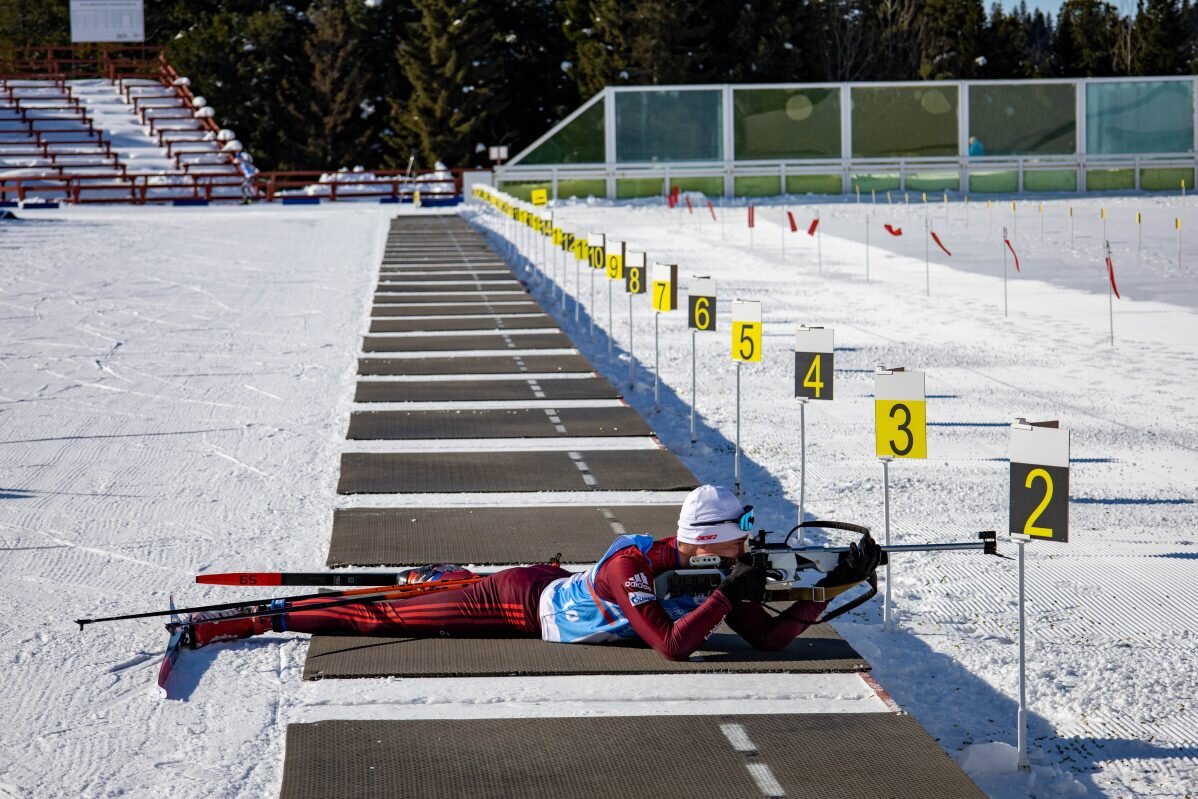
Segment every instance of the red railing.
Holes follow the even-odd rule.
[[[449,198],[461,195],[463,169],[452,169],[442,171],[420,170],[409,173],[405,170],[369,170],[361,173],[312,170],[277,171],[260,173],[257,178],[264,200],[273,201],[288,193],[296,194],[310,187],[327,187],[327,192],[320,192],[310,196],[324,196],[331,200],[367,197],[409,198],[418,190],[422,197]],[[452,178],[438,180],[447,171]]]
[[[169,173],[157,174],[112,174],[77,174],[57,176],[35,176],[11,178],[0,177],[0,201],[63,201],[77,204],[94,203],[125,203],[140,204],[178,200],[239,201],[243,199],[243,179],[238,175],[206,175]]]

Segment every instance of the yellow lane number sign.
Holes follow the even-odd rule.
[[[669,264],[655,263],[652,268],[651,280],[652,284],[652,308],[658,312],[668,312],[677,309],[677,264]]]
[[[760,362],[762,358],[762,321],[761,302],[735,299],[732,304],[732,321],[731,354],[733,360],[741,362]]]
[[[623,266],[626,242],[612,240],[607,242],[606,251],[606,275],[611,280],[623,280]]]
[[[625,256],[624,271],[625,291],[630,294],[647,294],[646,254],[642,252],[627,252]]]
[[[923,372],[895,368],[878,370],[875,375],[875,410],[876,454],[880,457],[923,459],[927,458],[926,439],[926,409],[925,376]]]

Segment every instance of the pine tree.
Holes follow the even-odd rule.
[[[969,78],[975,76],[977,65],[974,60],[981,55],[985,18],[981,0],[927,0],[923,11],[926,21],[922,34],[920,74],[926,79],[950,79]]]
[[[1116,74],[1116,60],[1121,21],[1115,8],[1108,3],[1097,0],[1066,0],[1062,6],[1058,23],[1056,52],[1058,67],[1062,75],[1068,77],[1081,77],[1110,76]]]
[[[1184,74],[1188,71],[1186,22],[1181,3],[1176,0],[1141,0],[1137,11],[1135,27],[1139,40],[1139,45],[1133,65],[1136,75],[1171,75]]]
[[[426,165],[439,160],[449,164],[467,163],[486,134],[489,122],[515,97],[499,95],[495,89],[495,32],[488,5],[478,0],[415,0],[417,20],[407,26],[405,39],[399,45],[396,56],[404,76],[412,88],[410,98],[392,103],[391,119],[397,128],[410,133],[418,143],[421,157]]]
[[[817,80],[819,66],[816,58],[818,47],[815,34],[816,17],[810,3],[789,2],[785,0],[758,0],[741,8],[731,32],[728,51],[735,56],[726,69],[724,79],[735,82],[784,82]]]
[[[369,35],[354,24],[345,0],[325,0],[309,8],[306,15],[311,23],[303,44],[303,51],[307,58],[307,68],[294,77],[281,82],[279,92],[281,104],[287,116],[280,128],[280,136],[292,142],[299,157],[310,169],[378,163],[382,143],[372,137],[367,112],[371,107],[369,81],[370,64],[363,51]],[[357,0],[348,0],[358,6]]]
[[[573,48],[574,56],[567,69],[583,100],[591,97],[609,85],[631,82],[631,76],[626,68],[631,47],[628,3],[617,0],[564,0],[562,4],[563,12],[563,33]]]

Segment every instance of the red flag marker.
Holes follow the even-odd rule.
[[[707,205],[713,221],[717,221],[717,216],[712,202],[711,200],[707,200]]]
[[[889,224],[884,224],[884,228],[887,232],[893,236],[903,236],[902,228],[895,228]]]
[[[819,217],[815,217],[808,227],[807,234],[810,236],[814,236],[818,227],[820,221]]]
[[[693,207],[689,197],[684,197],[688,209],[688,213],[693,214]]]
[[[1004,238],[1004,242],[1014,258],[1015,265],[1018,273],[1020,270],[1020,266],[1018,257],[1011,244],[1009,239]]]
[[[748,228],[755,228],[755,221],[754,208],[751,204],[748,207]]]
[[[1107,255],[1105,261],[1108,268],[1108,273],[1110,282],[1115,298],[1121,299],[1115,280],[1113,263],[1110,255]]]
[[[789,220],[790,227],[792,232],[798,232],[797,224],[793,213],[788,211],[787,216]]]
[[[935,231],[929,231],[932,239],[947,255],[951,256],[952,254],[945,246],[940,239]]]

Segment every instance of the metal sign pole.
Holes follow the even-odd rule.
[[[1018,610],[1019,622],[1018,645],[1019,673],[1019,703],[1017,715],[1017,763],[1019,770],[1029,771],[1027,729],[1027,719],[1028,713],[1026,683],[1026,646],[1025,641],[1026,625],[1025,602],[1025,551],[1028,537],[1021,535],[1011,535],[1018,547]]]
[[[925,296],[930,296],[930,221],[925,215]]]
[[[806,448],[806,435],[805,410],[808,399],[799,397],[800,409],[800,484],[798,518],[798,524],[802,524],[805,518]]]
[[[736,361],[736,413],[735,436],[734,471],[734,479],[735,493],[739,496],[741,492],[740,471],[740,457],[741,395],[741,361]]]
[[[819,273],[822,274],[822,224],[819,224],[821,218],[818,210],[816,215],[817,225],[816,235],[817,241],[817,268]]]
[[[865,274],[866,282],[870,283],[870,216],[867,212],[866,216],[865,233]]]
[[[1008,281],[1006,252],[1007,252],[1006,239],[1006,232],[1004,228],[1003,240],[1001,247],[1003,258],[1003,285],[1004,307],[1004,317],[1008,316],[1008,292],[1007,281]]]
[[[690,441],[692,445],[697,442],[696,427],[696,409],[697,365],[697,330],[692,329],[692,383],[690,417]]]
[[[589,323],[588,330],[588,334],[592,339],[594,335],[595,287],[595,273],[597,270],[592,267],[590,270],[591,274],[590,289],[590,298],[588,306],[588,319]]]
[[[889,465],[892,459],[888,456],[880,457],[883,467],[884,489],[883,497],[884,523],[884,545],[889,546],[891,542],[890,511]],[[893,616],[891,598],[891,566],[889,558],[884,570],[885,588],[883,611],[883,628],[888,631],[893,629]]]
[[[635,362],[634,349],[633,302],[633,294],[629,292],[628,297],[629,323],[629,386],[630,390],[635,390],[635,377],[634,366]]]
[[[659,412],[660,408],[659,399],[659,386],[660,380],[659,375],[660,371],[659,348],[659,328],[660,312],[655,312],[654,316],[655,322],[654,326],[655,334],[654,386],[654,413]]]
[[[608,286],[608,301],[609,317],[608,340],[608,352],[609,358],[613,355],[614,324],[613,295],[612,280],[609,279]]]
[[[576,324],[580,322],[580,307],[579,300],[581,289],[581,261],[575,257],[576,265],[576,290],[573,298],[574,302],[574,320]]]

